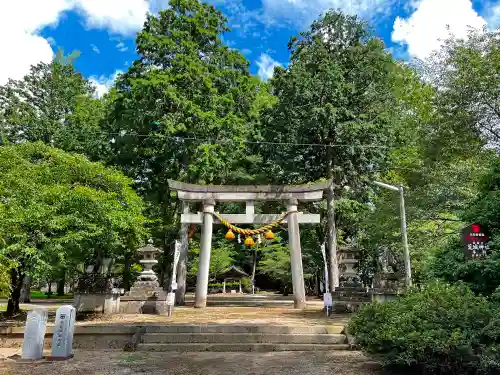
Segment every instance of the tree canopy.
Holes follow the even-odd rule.
[[[0,254],[11,260],[13,291],[18,291],[26,273],[45,267],[58,266],[75,270],[78,264],[105,257],[110,257],[140,243],[145,235],[145,218],[142,214],[143,205],[142,201],[131,187],[131,181],[118,171],[106,167],[98,163],[92,163],[82,156],[72,155],[38,142],[0,147],[0,236]]]

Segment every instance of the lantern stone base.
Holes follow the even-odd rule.
[[[382,290],[373,290],[371,294],[371,301],[374,302],[382,303],[394,300],[395,299],[400,295],[401,295],[398,291]]]
[[[122,313],[129,314],[147,314],[164,315],[168,314],[169,310],[167,303],[167,292],[160,287],[159,287],[157,282],[138,281],[131,289],[128,295],[122,298],[123,303],[120,309]]]
[[[90,313],[108,315],[114,314],[119,312],[120,304],[120,291],[114,288],[110,293],[101,293],[83,294],[75,293],[73,305],[76,309],[77,313],[81,313],[86,314]]]

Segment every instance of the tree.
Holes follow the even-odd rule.
[[[434,154],[445,151],[447,155],[456,150],[463,154],[465,150],[472,154],[481,146],[486,144],[498,149],[500,145],[500,87],[498,73],[500,65],[500,47],[498,42],[500,35],[500,30],[489,31],[485,30],[470,30],[467,39],[458,39],[452,36],[446,41],[443,47],[426,61],[420,64],[426,78],[437,90],[434,103],[438,113],[438,121],[434,129]]]
[[[290,252],[284,238],[277,236],[271,241],[265,241],[259,247],[260,256],[261,258],[258,265],[258,270],[262,273],[279,282],[283,291],[283,295],[288,295],[288,293],[292,291],[292,278]],[[316,266],[311,258],[314,258],[314,253],[310,251],[311,249],[307,246],[308,242],[306,242],[305,250],[303,258],[304,278],[307,280],[313,277]]]
[[[305,183],[327,178],[334,180],[334,186],[328,197],[328,246],[332,286],[338,286],[336,243],[337,230],[335,226],[333,196],[341,198],[347,187],[359,193],[377,169],[382,168],[393,141],[391,129],[397,105],[393,87],[396,65],[390,55],[384,51],[383,43],[371,35],[367,25],[356,17],[328,11],[321,19],[314,22],[309,30],[290,40],[291,61],[287,69],[277,68],[272,82],[273,90],[279,102],[266,116],[265,138],[282,143],[295,143],[301,146],[272,147],[268,151],[271,174],[284,183]],[[364,200],[359,194],[356,199]]]
[[[30,73],[20,80],[9,80],[5,86],[0,86],[0,133],[6,141],[12,143],[40,141],[67,151],[82,153],[97,160],[102,149],[99,123],[104,115],[104,101],[94,98],[94,89],[89,81],[76,71],[72,64],[76,57],[75,53],[66,58],[60,50],[55,59],[49,63],[40,63],[31,67]]]
[[[225,240],[219,240],[213,248],[211,252],[209,273],[211,281],[216,279],[217,275],[228,269],[234,262],[233,258],[235,251],[234,244],[229,243]],[[191,247],[189,257],[189,276],[193,278],[197,277],[200,251],[198,244]]]
[[[440,131],[448,126],[444,121],[443,110],[436,99],[442,94],[438,87],[433,87],[432,81],[422,79],[420,72],[412,67],[400,65],[394,86],[398,100],[399,121],[395,124],[398,142],[388,153],[387,169],[380,172],[376,179],[387,183],[404,185],[409,240],[412,263],[412,274],[416,282],[424,282],[428,277],[428,267],[436,253],[447,245],[451,237],[465,225],[462,221],[462,213],[477,196],[479,181],[486,171],[493,155],[492,151],[478,148],[479,142],[477,138],[467,138],[468,146],[464,147],[463,134],[450,131],[444,133]],[[402,260],[402,252],[399,209],[399,196],[383,189],[373,188],[371,194],[371,212],[363,218],[358,236],[362,246],[362,261],[360,265],[363,273],[367,276],[374,273],[381,255],[388,252]]]
[[[220,35],[227,31],[226,20],[214,7],[195,0],[172,0],[168,9],[160,12],[158,16],[149,15],[142,32],[138,34],[136,43],[140,57],[129,70],[120,77],[117,84],[117,93],[110,129],[123,135],[115,137],[116,163],[122,165],[134,177],[140,178],[139,187],[148,197],[161,202],[166,192],[166,179],[170,176],[193,182],[224,182],[230,180],[240,167],[233,160],[244,160],[245,140],[251,129],[247,126],[248,114],[253,108],[253,100],[259,89],[258,81],[249,74],[247,60],[238,52],[230,49],[222,44]]]
[[[19,297],[25,275],[45,268],[49,271],[57,267],[73,271],[82,263],[112,257],[141,242],[145,235],[145,219],[142,213],[143,203],[130,186],[132,182],[119,172],[97,163],[91,163],[82,156],[75,156],[39,142],[0,147],[0,254],[12,262],[10,269],[11,290],[7,313],[12,314],[19,310]]]
[[[285,296],[292,290],[292,282],[291,269],[290,254],[287,246],[279,242],[274,243],[266,246],[261,250],[262,256],[258,267],[259,271],[280,282]]]
[[[155,15],[150,14],[136,40],[139,59],[117,80],[116,97],[108,118],[107,130],[114,141],[111,162],[122,167],[124,171],[136,181],[136,187],[149,203],[148,215],[156,219],[154,233],[158,237],[165,237],[165,243],[171,243],[178,235],[179,215],[181,211],[178,201],[172,198],[168,189],[168,178],[195,183],[224,183],[237,181],[243,183],[252,179],[252,171],[256,170],[254,157],[248,150],[245,140],[253,137],[253,124],[257,121],[261,105],[266,105],[265,87],[261,85],[259,79],[251,76],[248,69],[249,63],[238,51],[230,49],[223,44],[221,35],[229,31],[222,13],[212,6],[196,0],[171,0],[168,8]],[[254,103],[257,96],[259,103]]]
[[[451,283],[462,281],[467,283],[471,290],[479,294],[490,296],[498,288],[500,281],[500,248],[497,243],[500,235],[500,160],[498,156],[492,163],[488,172],[482,179],[479,185],[479,194],[461,214],[461,219],[464,224],[476,223],[481,225],[491,236],[491,248],[487,257],[483,259],[470,260],[466,257],[461,243],[457,235],[451,238],[447,245],[437,251],[429,266],[431,277],[440,278]]]

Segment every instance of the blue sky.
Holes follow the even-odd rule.
[[[306,28],[321,13],[331,8],[357,14],[366,19],[373,25],[376,34],[384,40],[389,50],[399,59],[424,58],[440,45],[440,39],[447,36],[447,24],[454,35],[465,36],[468,26],[496,28],[500,26],[500,0],[206,0],[224,12],[233,31],[224,36],[224,42],[232,48],[239,49],[251,63],[251,71],[265,79],[271,77],[275,65],[286,65],[289,59],[287,43],[291,36]],[[59,46],[67,52],[78,50],[82,53],[76,63],[77,68],[87,77],[91,78],[102,95],[111,85],[116,75],[125,70],[136,57],[134,41],[136,33],[142,26],[146,12],[155,12],[166,7],[169,0],[0,0],[0,42],[5,54],[0,60],[0,84],[4,84],[8,78],[18,79],[28,72],[30,64],[50,60]]]

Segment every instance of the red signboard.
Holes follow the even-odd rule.
[[[486,256],[489,250],[489,237],[481,226],[477,224],[473,224],[463,229],[462,230],[462,241],[466,255],[471,259],[476,259],[481,258]]]

